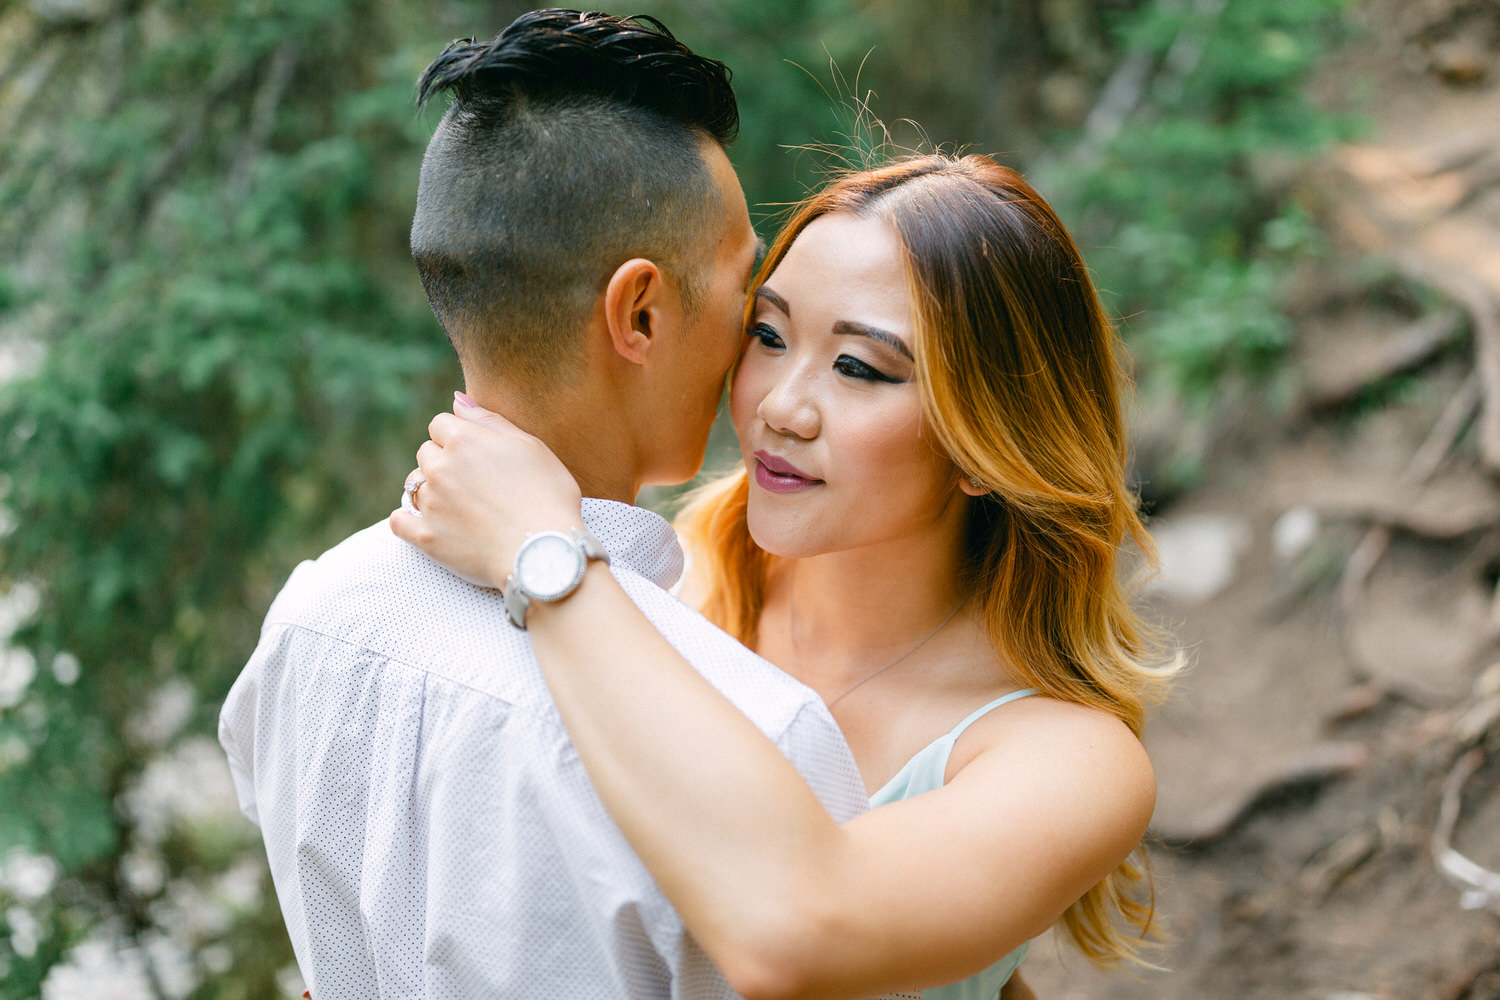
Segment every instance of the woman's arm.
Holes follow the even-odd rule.
[[[764,736],[685,661],[646,620],[604,566],[593,562],[580,589],[561,603],[534,605],[527,621],[537,657],[578,752],[607,808],[692,932],[735,989],[748,997],[857,996],[904,987],[937,985],[973,974],[1042,930],[1135,847],[1149,818],[1154,791],[1145,754],[1125,726],[1099,713],[1041,698],[1015,704],[979,755],[940,790],[875,810],[841,827],[831,820],[796,771]],[[493,586],[501,581],[525,532],[578,524],[577,488],[540,444],[492,415],[436,418],[418,459],[428,480],[419,493],[424,518],[393,513],[392,528],[471,580]]]

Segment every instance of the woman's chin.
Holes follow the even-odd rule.
[[[787,559],[805,558],[821,554],[824,550],[806,532],[794,529],[782,520],[756,516],[753,501],[748,512],[747,525],[751,538],[760,549],[772,556]]]

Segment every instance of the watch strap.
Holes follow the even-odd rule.
[[[531,604],[530,596],[520,587],[516,584],[513,576],[508,574],[503,591],[503,600],[507,615],[513,625],[522,630],[526,629],[526,616]]]
[[[587,560],[601,560],[607,565],[611,562],[607,551],[595,536],[585,528],[574,527],[571,532]]]

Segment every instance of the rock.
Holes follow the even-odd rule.
[[[1162,519],[1154,522],[1151,529],[1160,556],[1160,573],[1147,590],[1186,603],[1199,603],[1223,591],[1234,581],[1240,561],[1254,537],[1248,519],[1232,515],[1192,515],[1174,519]]]
[[[1320,526],[1318,513],[1310,507],[1304,505],[1294,507],[1282,514],[1273,525],[1271,535],[1272,550],[1276,558],[1284,562],[1291,562],[1306,551],[1316,539]]]

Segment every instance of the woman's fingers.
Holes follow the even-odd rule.
[[[391,530],[469,581],[493,587],[508,573],[516,549],[529,531],[570,526],[580,522],[578,484],[545,444],[499,415],[478,407],[468,407],[456,398],[455,409],[472,409],[461,417],[450,413],[437,414],[429,423],[430,438],[417,449],[414,476],[424,480],[416,489],[403,495],[403,509],[392,513]]]
[[[441,444],[446,444],[447,440],[439,435],[453,435],[465,424],[479,425],[499,434],[527,440],[532,438],[502,415],[470,401],[466,404],[461,393],[455,393],[453,412],[437,414],[429,425],[429,435]]]
[[[478,419],[482,414],[490,412],[486,410],[470,397],[460,391],[455,391],[453,411],[458,416],[471,419]]]
[[[572,478],[547,446],[539,439],[523,431],[501,415],[474,406],[477,416],[460,417],[449,413],[438,413],[429,423],[430,440],[418,452],[418,465],[431,478],[443,470],[467,486],[474,487],[495,482],[496,470],[506,469],[505,481],[538,487],[544,483],[569,482]],[[517,491],[508,489],[502,496],[515,496]]]
[[[392,511],[388,518],[388,526],[394,535],[414,545],[421,547],[421,539],[420,534],[423,520],[409,515],[404,508],[399,507]]]
[[[442,446],[448,446],[466,422],[450,413],[437,413],[429,423],[428,428],[430,439]]]
[[[446,454],[444,448],[429,438],[418,449],[416,455],[418,471],[430,479],[436,472]]]

